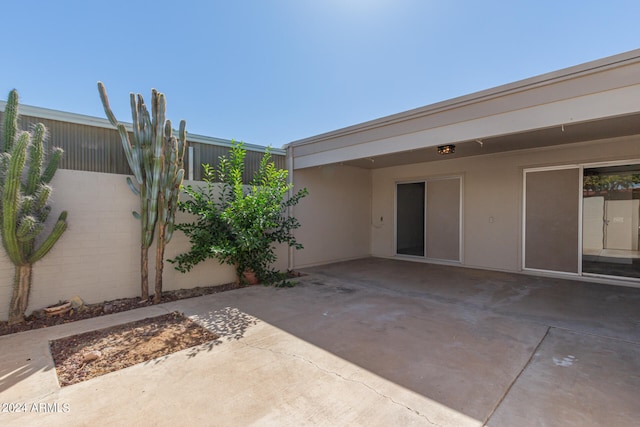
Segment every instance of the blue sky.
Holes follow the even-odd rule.
[[[148,99],[152,86],[167,95],[169,117],[175,122],[185,118],[188,132],[278,147],[288,142],[633,49],[640,48],[640,1],[575,1],[343,0],[245,0],[223,1],[112,0],[108,1],[30,0],[6,2],[1,5],[2,57],[0,64],[0,100],[13,88],[19,89],[21,103],[104,118],[95,82],[104,81],[116,116],[123,121],[130,121],[128,93],[141,93]]]

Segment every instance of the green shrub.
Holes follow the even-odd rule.
[[[285,278],[271,267],[276,260],[275,245],[284,243],[296,249],[304,248],[296,240],[292,232],[300,226],[298,219],[288,215],[288,210],[308,194],[305,188],[288,197],[293,184],[287,182],[288,171],[276,168],[267,149],[250,185],[244,185],[242,180],[246,151],[241,143],[234,142],[228,157],[221,157],[217,172],[209,165],[203,165],[205,172],[204,185],[201,189],[190,185],[184,188],[191,199],[179,202],[178,209],[196,216],[196,221],[176,225],[176,229],[183,231],[189,238],[192,247],[187,253],[181,254],[169,261],[176,264],[176,269],[184,273],[205,259],[212,258],[235,267],[238,280],[243,283],[243,272],[253,271],[261,282],[287,284]]]

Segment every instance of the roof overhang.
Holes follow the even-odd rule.
[[[295,169],[338,163],[342,163],[368,168],[374,168],[523,149],[541,147],[636,134],[640,134],[640,49],[599,60],[387,117],[290,143]],[[454,156],[438,156],[436,146],[455,143],[456,149]]]

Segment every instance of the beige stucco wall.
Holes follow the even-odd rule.
[[[467,266],[510,271],[519,271],[521,266],[522,192],[522,175],[525,168],[609,161],[640,159],[640,136],[635,136],[541,149],[518,151],[487,156],[445,160],[434,162],[372,170],[372,207],[371,252],[373,256],[393,257],[395,182],[431,177],[459,175],[463,177],[463,264]]]
[[[51,218],[56,218],[64,208],[68,211],[68,229],[46,257],[34,265],[32,289],[27,313],[77,295],[90,303],[139,295],[140,281],[140,223],[130,214],[134,210],[139,210],[138,199],[129,189],[123,175],[63,170],[59,170],[52,183],[53,189]],[[228,283],[236,280],[233,267],[218,264],[215,260],[207,260],[185,274],[176,271],[170,263],[165,262],[163,278],[163,290],[170,290]],[[4,251],[0,251],[0,320],[7,320],[13,274],[13,268]],[[189,249],[188,239],[177,230],[165,251],[165,260]],[[280,247],[277,252],[279,259],[275,267],[279,269],[287,269],[287,248]],[[155,244],[150,252],[150,289],[153,289],[155,265]],[[178,213],[178,222],[187,220],[183,214]]]
[[[306,187],[310,193],[294,210],[294,216],[299,219],[302,225],[296,232],[296,239],[304,245],[304,249],[293,253],[295,268],[368,256],[370,252],[371,186],[370,171],[354,167],[335,165],[295,170],[294,179],[297,189]]]

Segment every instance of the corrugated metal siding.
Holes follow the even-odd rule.
[[[208,164],[217,169],[219,165],[219,158],[222,156],[228,156],[230,149],[226,147],[204,144],[194,144],[194,180],[202,180],[204,170],[202,167],[203,164]],[[249,183],[258,168],[264,153],[253,151],[247,151],[245,159],[245,169],[243,179],[244,183]],[[272,159],[276,167],[281,169],[285,168],[285,156],[272,154]]]
[[[110,129],[53,120],[20,115],[18,125],[20,129],[31,130],[39,122],[43,123],[47,129],[47,136],[45,142],[45,149],[50,150],[52,146],[60,147],[65,151],[60,163],[60,168],[65,169],[120,174],[130,174],[131,172],[125,157],[118,132],[114,129]]]
[[[31,130],[40,121],[46,126],[48,133],[46,141],[46,149],[50,150],[52,146],[57,146],[63,149],[64,153],[60,165],[60,169],[65,169],[128,175],[131,174],[117,130],[87,125],[20,115],[19,120],[19,129]],[[203,171],[201,164],[208,163],[217,168],[220,156],[228,155],[229,151],[228,147],[201,143],[189,142],[190,146],[194,147],[194,180],[202,180]],[[254,172],[258,167],[263,154],[255,151],[247,151],[244,181],[249,182]],[[272,158],[277,168],[285,168],[285,156],[272,154]],[[184,161],[185,171],[185,177],[188,177],[189,154],[187,150]],[[4,114],[0,111],[0,123]]]

